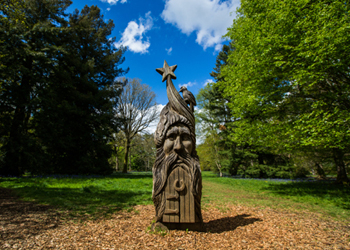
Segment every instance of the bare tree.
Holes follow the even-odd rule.
[[[128,165],[128,157],[132,141],[136,134],[141,133],[149,126],[149,124],[159,117],[159,112],[156,105],[155,98],[156,96],[154,92],[152,91],[150,86],[146,84],[141,84],[141,79],[130,79],[122,78],[118,80],[125,83],[122,94],[119,96],[118,103],[118,112],[117,116],[122,120],[120,130],[124,132],[125,138],[125,152],[123,168],[123,172],[126,173]]]
[[[123,132],[121,131],[120,131],[116,133],[112,133],[110,144],[112,146],[115,156],[115,170],[118,172],[120,167],[119,156],[122,150],[122,148],[125,143],[125,137]]]

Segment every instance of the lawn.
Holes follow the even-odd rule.
[[[18,196],[27,201],[35,201],[41,204],[45,204],[53,206],[61,210],[67,210],[71,216],[90,215],[94,217],[102,215],[106,215],[122,209],[129,209],[133,206],[139,204],[151,204],[152,184],[152,173],[133,173],[131,174],[116,174],[105,177],[101,176],[61,176],[41,177],[29,178],[31,177],[17,178],[0,178],[0,187],[9,188],[13,189]]]
[[[341,185],[328,181],[297,181],[275,180],[239,179],[227,178],[220,178],[206,171],[203,175],[203,202],[204,206],[210,202],[212,202],[223,208],[225,203],[229,203],[271,208],[292,210],[298,212],[315,212],[324,217],[329,217],[336,220],[350,222],[350,189],[349,185]]]
[[[66,176],[7,178],[0,178],[0,187],[12,189],[20,197],[24,200],[50,205],[62,211],[68,211],[70,216],[90,216],[94,217],[105,216],[122,209],[131,209],[135,205],[141,205],[152,204],[152,174],[143,172],[123,174],[119,173],[105,177],[91,176]],[[229,203],[260,207],[269,207],[277,209],[284,209],[302,212],[316,212],[325,217],[329,217],[336,220],[350,221],[350,186],[338,185],[328,182],[306,182],[263,180],[220,178],[210,172],[203,172],[203,191],[202,206],[205,210],[212,205],[216,206],[220,209],[225,209],[225,204]]]

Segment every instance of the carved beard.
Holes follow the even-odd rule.
[[[191,173],[191,169],[193,168],[193,158],[186,152],[178,154],[177,153],[173,151],[171,154],[166,157],[164,163],[168,173],[167,174],[169,175],[171,171],[177,167],[178,166],[183,167],[186,172]]]
[[[184,150],[179,154],[173,151],[171,154],[166,157],[162,147],[157,149],[158,156],[153,167],[153,174],[154,178],[153,189],[153,193],[152,197],[155,205],[156,211],[156,221],[161,221],[165,208],[165,202],[166,200],[163,192],[165,187],[167,178],[173,169],[177,167],[182,167],[190,176],[192,184],[193,182],[192,192],[195,197],[196,208],[196,212],[197,216],[201,219],[201,210],[200,205],[202,184],[199,161],[198,157],[194,157],[189,154]]]

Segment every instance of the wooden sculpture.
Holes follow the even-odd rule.
[[[155,134],[155,140],[157,151],[157,157],[153,167],[153,189],[152,198],[155,206],[156,214],[156,221],[151,228],[161,227],[159,228],[190,230],[202,230],[201,200],[202,182],[199,160],[196,150],[195,119],[193,112],[193,106],[195,99],[190,101],[191,109],[181,96],[172,83],[172,79],[176,79],[174,72],[177,66],[171,66],[170,68],[165,60],[163,67],[155,70],[162,75],[162,81],[166,81],[167,95],[170,102],[161,110],[160,119]]]

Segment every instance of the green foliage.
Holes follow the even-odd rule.
[[[195,115],[197,123],[197,128],[199,136],[204,142],[197,147],[198,154],[201,160],[201,165],[204,170],[211,170],[220,172],[224,171],[228,171],[231,167],[230,157],[233,151],[232,144],[227,138],[226,127],[228,122],[230,122],[230,111],[227,107],[226,100],[222,98],[221,92],[213,85],[209,83],[201,90],[197,96],[197,102],[200,109]]]
[[[0,40],[1,51],[7,56],[0,57],[0,134],[1,138],[0,173],[8,175],[20,175],[27,171],[34,173],[63,173],[67,174],[86,173],[111,173],[112,169],[108,162],[111,152],[110,146],[106,145],[112,128],[117,127],[118,121],[115,117],[114,107],[121,89],[113,80],[126,72],[118,67],[123,61],[124,48],[116,49],[113,44],[114,40],[109,37],[114,26],[112,21],[105,22],[97,6],[85,7],[79,14],[77,10],[67,18],[66,9],[72,2],[68,0],[29,0],[27,1],[9,1],[16,7],[14,12],[6,11],[0,12],[0,21],[7,25],[1,25]],[[12,20],[18,17],[20,22]]]
[[[255,129],[259,131],[255,139],[264,133],[271,137],[266,139],[262,137],[258,138],[262,144],[267,140],[272,142],[276,137],[271,134],[282,134],[274,143],[282,143],[286,146],[293,147],[295,142],[305,145],[309,144],[327,147],[348,147],[348,133],[346,129],[349,119],[345,113],[346,108],[349,103],[347,96],[349,89],[348,81],[349,73],[348,65],[350,57],[345,52],[350,45],[350,38],[346,31],[349,24],[347,13],[349,6],[341,1],[325,2],[294,1],[289,3],[282,1],[265,1],[259,8],[255,5],[255,1],[243,1],[239,13],[239,18],[235,20],[227,35],[235,42],[235,50],[229,55],[229,65],[224,69],[225,82],[225,93],[233,97],[229,106],[233,109],[235,115],[245,120],[246,135]]]
[[[156,150],[154,140],[154,135],[152,134],[142,133],[144,134],[136,134],[133,139],[131,145],[130,143],[131,148],[129,152],[129,158],[128,165],[129,163],[128,169],[135,171],[150,171],[155,160],[156,154]],[[123,161],[125,156],[125,138],[124,134],[121,130],[118,134],[113,134],[113,139],[108,143],[113,146],[114,150],[112,158],[110,158],[110,162],[116,167],[116,171],[120,171],[122,166]]]
[[[132,148],[130,153],[131,155],[131,159],[130,166],[131,170],[142,171],[149,171],[151,170],[156,157],[156,149],[154,141],[154,135],[152,134],[139,134],[134,137],[132,144]]]
[[[310,173],[304,168],[298,168],[295,166],[289,164],[281,165],[269,165],[255,164],[251,166],[250,166],[246,169],[243,170],[242,168],[238,170],[238,174],[241,174],[246,177],[251,178],[272,178],[291,179],[303,177],[305,177]]]
[[[0,68],[0,120],[1,127],[0,134],[4,144],[0,151],[4,152],[1,164],[3,173],[19,175],[23,173],[27,164],[36,164],[33,155],[40,155],[40,148],[33,133],[32,115],[40,109],[38,105],[38,92],[45,87],[51,70],[57,59],[60,49],[59,44],[54,43],[60,29],[54,23],[60,23],[64,21],[64,11],[71,2],[69,1],[41,1],[7,1],[9,8],[15,11],[4,11],[0,13],[1,21],[4,21],[0,31],[1,50],[5,56],[0,58],[0,64],[5,66]],[[20,21],[16,21],[18,17]]]
[[[253,176],[262,178],[269,176],[270,178],[283,176],[286,178],[298,175],[295,173],[290,173],[291,168],[287,170],[288,174],[281,171],[276,176],[275,171],[266,171],[258,165],[269,165],[268,168],[274,169],[279,164],[286,164],[285,160],[280,160],[282,157],[269,151],[267,147],[260,147],[253,142],[247,143],[237,141],[230,135],[236,133],[236,125],[239,121],[231,117],[231,111],[228,105],[228,99],[223,98],[223,93],[219,87],[219,83],[207,84],[197,95],[199,110],[196,114],[200,137],[205,141],[197,147],[198,154],[201,160],[201,165],[203,170],[209,170],[221,172],[227,172],[232,175]],[[220,68],[226,64],[221,63],[227,56],[228,45],[218,56],[217,64],[220,72]],[[217,73],[211,73],[217,78],[221,74]],[[266,172],[274,172],[271,174]]]
[[[113,44],[114,39],[109,39],[113,26],[112,22],[105,23],[99,9],[94,6],[86,7],[80,13],[77,11],[69,16],[68,26],[69,30],[68,37],[70,41],[65,48],[66,53],[62,55],[62,60],[53,73],[53,80],[41,101],[42,110],[35,116],[38,124],[37,131],[47,154],[48,164],[53,166],[52,173],[70,174],[87,173],[111,173],[112,169],[108,162],[112,149],[107,144],[110,134],[110,129],[116,129],[117,125],[114,108],[116,101],[111,101],[121,93],[119,86],[115,86],[114,79],[124,72],[117,67],[123,60],[122,55],[124,51],[116,49]],[[31,172],[38,172],[37,167]]]
[[[230,99],[228,105],[232,112],[232,116],[240,120],[235,125],[235,130],[230,135],[234,141],[257,145],[261,147],[269,147],[277,151],[305,150],[311,148],[333,150],[336,164],[339,169],[338,180],[347,180],[343,162],[344,153],[349,151],[350,134],[348,129],[350,118],[349,112],[350,74],[349,68],[350,56],[347,52],[350,48],[350,38],[348,34],[349,22],[349,5],[341,1],[276,1],[270,0],[262,2],[255,0],[243,0],[237,16],[229,30],[226,36],[234,42],[235,50],[230,51],[227,65],[223,67],[221,72],[224,79],[218,83],[224,92],[224,96]]]

